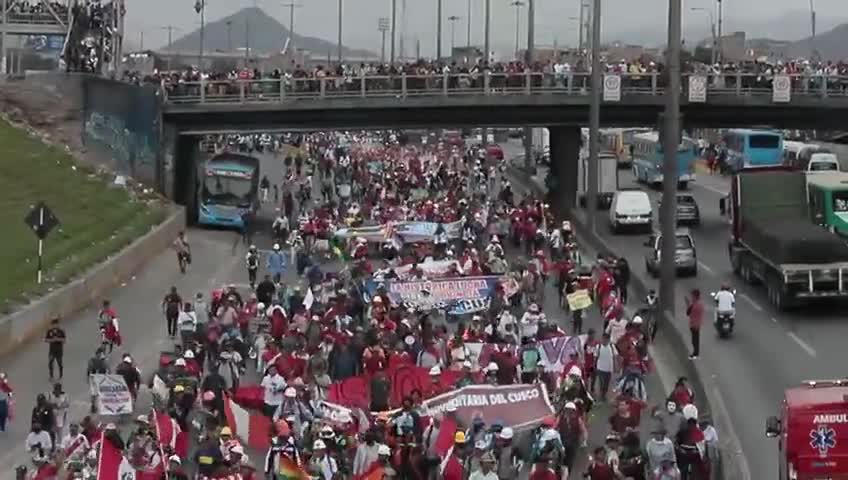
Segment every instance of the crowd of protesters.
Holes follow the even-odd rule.
[[[67,71],[93,73],[100,73],[102,65],[110,64],[114,51],[114,43],[117,39],[115,27],[124,13],[116,7],[120,4],[112,1],[104,2],[97,0],[87,0],[83,2],[76,2],[72,8],[72,25],[69,33],[69,37],[62,57]]]
[[[40,24],[64,22],[68,19],[68,4],[56,1],[45,2],[38,0],[15,0],[8,3],[8,7],[7,17],[10,22],[19,23],[36,23]]]
[[[248,95],[274,94],[279,92],[281,81],[287,93],[319,92],[322,88],[327,93],[342,91],[360,92],[364,80],[367,90],[401,90],[404,75],[407,91],[442,90],[446,80],[448,89],[481,90],[487,85],[494,92],[506,89],[523,89],[529,81],[532,87],[561,88],[589,88],[589,67],[583,58],[570,63],[566,60],[526,63],[518,61],[489,63],[482,60],[476,63],[422,61],[394,64],[364,63],[356,64],[319,65],[309,68],[298,65],[266,71],[247,68],[216,72],[202,72],[192,68],[181,71],[148,73],[124,72],[124,79],[135,82],[147,82],[163,86],[172,96],[199,95],[199,81],[206,81],[206,95],[237,95],[243,90],[239,81],[268,80],[262,84],[255,82],[245,87]],[[840,62],[779,61],[756,61],[710,65],[693,62],[686,62],[684,72],[709,75],[712,88],[734,89],[738,83],[742,89],[770,89],[774,75],[793,74],[793,88],[817,91],[825,81],[830,90],[845,91],[848,64]],[[604,72],[621,74],[624,88],[640,87],[646,89],[665,84],[663,63],[646,58],[609,60],[603,63]]]
[[[580,473],[592,480],[707,480],[716,444],[715,430],[698,415],[693,392],[682,377],[667,399],[648,398],[645,377],[652,367],[643,317],[625,313],[629,269],[622,260],[600,255],[591,265],[584,265],[569,221],[555,221],[547,204],[512,189],[503,162],[488,157],[484,148],[443,142],[411,145],[403,132],[381,134],[312,134],[298,137],[298,152],[278,159],[283,181],[272,186],[281,195],[267,195],[272,182],[262,179],[260,197],[278,213],[269,233],[278,243],[266,254],[249,245],[244,258],[252,288],[230,286],[185,297],[174,287],[167,292],[160,307],[177,350],[164,354],[153,378],[143,380],[131,356],[119,353],[122,343],[117,310],[106,300],[99,314],[103,341],[88,364],[89,375],[117,373],[134,398],[143,387],[154,393],[154,410],[137,416],[130,437],[94,413],[80,420],[67,418],[68,402],[60,383],[34,400],[26,449],[33,454],[32,478],[124,479],[105,457],[119,451],[140,478],[258,478],[491,480],[525,477],[535,480],[561,479],[578,465],[578,453],[591,453],[591,462]],[[431,400],[477,384],[494,389],[537,384],[552,407],[529,425],[512,425],[461,403],[450,403],[437,413],[429,410]],[[394,282],[469,278],[497,278],[485,301],[457,312],[455,304],[427,300],[432,293],[426,286],[413,300],[399,301],[387,286]],[[396,401],[389,371],[402,365],[421,370],[428,381]],[[541,343],[563,337],[580,339],[565,364],[553,369],[543,361]],[[50,344],[51,378],[61,379],[64,332],[56,321],[44,340]],[[356,378],[366,379],[368,404],[360,405],[339,394],[339,386]],[[15,379],[0,376],[0,420],[13,404]],[[259,418],[267,418],[264,450],[248,457]],[[414,241],[403,232],[404,221],[437,226]],[[607,425],[603,444],[589,446],[592,418]],[[262,143],[278,148],[281,138],[232,142],[249,152]],[[488,361],[481,363],[471,347],[479,343],[496,346]],[[177,430],[189,434],[194,447],[189,454],[175,440]],[[250,411],[250,422],[238,420],[233,401]],[[581,291],[594,301],[578,306],[571,297]],[[179,254],[190,253],[187,240],[181,236]],[[608,407],[609,418],[596,417]],[[651,439],[641,437],[648,426]]]

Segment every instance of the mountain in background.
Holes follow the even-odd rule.
[[[204,34],[204,51],[227,51],[245,48],[248,38],[251,51],[265,53],[280,53],[289,35],[289,30],[258,7],[249,7],[241,10],[230,16],[206,24]],[[295,34],[293,40],[297,49],[308,51],[317,57],[331,53],[335,58],[337,47],[335,43],[318,38],[302,36]],[[193,52],[198,50],[200,43],[200,33],[199,29],[173,41],[170,50],[175,51]],[[343,48],[343,54],[347,57],[366,57],[375,58],[379,56],[367,50]]]
[[[790,57],[802,57],[809,58],[813,46],[818,53],[820,58],[828,60],[840,61],[845,58],[845,49],[848,44],[848,22],[830,30],[817,34],[814,44],[811,41],[810,37],[794,42],[787,48],[787,55]]]

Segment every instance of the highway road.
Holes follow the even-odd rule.
[[[843,362],[844,340],[848,334],[844,305],[830,305],[785,313],[773,308],[762,288],[745,284],[732,273],[727,256],[728,222],[719,213],[718,202],[729,190],[729,179],[701,174],[691,189],[700,207],[703,225],[693,230],[699,262],[697,278],[679,278],[676,289],[678,319],[685,329],[684,298],[692,288],[698,288],[705,294],[718,289],[722,283],[728,283],[738,290],[736,332],[730,340],[718,340],[711,324],[705,324],[700,361],[713,373],[741,444],[753,479],[777,478],[777,444],[764,437],[765,418],[777,412],[784,388],[795,385],[805,379],[846,378]],[[646,278],[648,285],[659,285],[645,273],[644,258],[647,248],[643,246],[646,235],[611,235],[606,215],[598,218],[598,231],[615,251],[628,259],[634,272]],[[619,174],[620,188],[638,187],[629,171],[621,170]],[[656,202],[661,197],[661,192],[642,186]],[[712,318],[713,306],[708,304],[708,320]]]
[[[162,298],[173,284],[185,300],[192,299],[197,292],[203,292],[207,299],[211,290],[225,284],[247,284],[247,275],[243,260],[247,247],[236,243],[241,236],[232,231],[191,228],[187,235],[192,248],[193,262],[184,276],[179,272],[175,252],[170,250],[161,253],[131,279],[108,295],[119,316],[124,345],[111,355],[111,366],[117,365],[123,353],[130,353],[146,378],[157,367],[160,351],[173,349],[173,342],[167,338],[165,322],[161,309]],[[0,469],[0,480],[14,480],[13,466],[30,463],[24,444],[30,421],[30,411],[38,394],[52,391],[47,372],[47,345],[39,341],[27,345],[3,360],[1,370],[6,372],[16,392],[17,414],[6,433],[0,433],[0,464],[7,468]],[[97,318],[99,303],[61,322],[68,338],[64,354],[65,372],[63,386],[71,402],[69,421],[77,422],[87,415],[89,407],[88,381],[84,371],[100,340]],[[260,155],[262,173],[267,173],[272,182],[282,182],[282,156]],[[151,401],[149,393],[144,388],[135,409],[136,414],[147,413]],[[267,232],[262,232],[254,240],[260,249],[270,249],[271,239]],[[263,216],[273,219],[273,208],[269,205],[263,207]],[[290,268],[289,279],[294,278]],[[103,419],[110,422],[118,419]]]

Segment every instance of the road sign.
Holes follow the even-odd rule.
[[[778,103],[787,103],[791,101],[791,81],[789,75],[776,75],[773,79],[773,102]]]
[[[52,229],[59,225],[59,220],[44,202],[39,202],[27,215],[24,220],[27,225],[31,228],[40,240],[45,239]]]
[[[39,202],[27,215],[24,220],[27,225],[32,229],[38,238],[37,251],[38,256],[37,269],[37,283],[42,284],[42,271],[43,249],[44,240],[52,229],[59,225],[59,220],[44,202]]]
[[[688,94],[689,102],[694,103],[702,103],[706,102],[707,90],[707,76],[694,75],[689,77]]]
[[[614,102],[619,102],[621,98],[621,77],[618,75],[604,75],[603,94],[603,101]]]

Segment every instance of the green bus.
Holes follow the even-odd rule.
[[[848,237],[848,173],[836,172],[830,172],[823,174],[807,175],[807,185],[810,215],[813,222],[823,226],[832,232]]]

